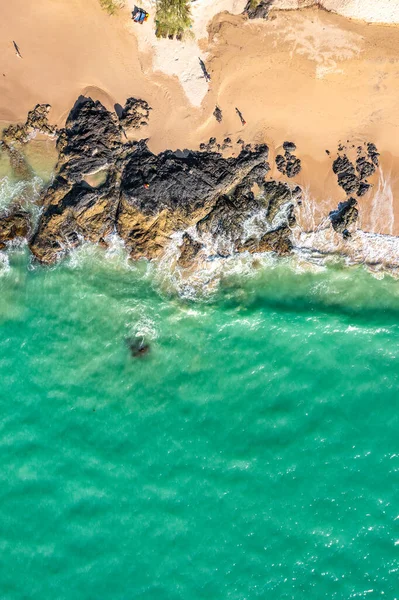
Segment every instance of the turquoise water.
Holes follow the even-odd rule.
[[[2,418],[0,424],[0,598],[5,599],[220,599],[399,598],[399,437],[398,433],[399,283],[388,277],[378,281],[362,270],[334,266],[319,272],[299,272],[284,262],[260,268],[251,277],[231,276],[222,281],[218,291],[206,299],[184,300],[160,283],[154,268],[141,263],[127,268],[122,260],[105,259],[99,250],[83,252],[51,270],[31,265],[24,250],[13,250],[0,278],[0,397]],[[132,359],[125,339],[141,333],[152,346],[148,355]]]

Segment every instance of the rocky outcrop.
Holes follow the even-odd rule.
[[[124,129],[139,129],[140,127],[147,126],[151,109],[147,102],[140,99],[130,97],[126,102],[125,106],[122,110],[119,120],[121,125]]]
[[[70,113],[64,129],[60,131],[57,145],[59,156],[55,178],[41,198],[42,210],[37,227],[30,241],[30,248],[35,257],[43,263],[51,264],[85,240],[106,245],[111,234],[116,233],[122,238],[131,257],[152,259],[160,257],[176,232],[183,233],[178,265],[186,269],[209,242],[221,255],[244,251],[272,251],[285,254],[291,250],[290,239],[298,188],[292,191],[289,185],[265,180],[269,169],[267,145],[242,145],[238,156],[225,158],[215,149],[217,141],[212,139],[203,151],[166,151],[156,155],[150,151],[145,141],[129,142],[123,138],[122,117],[108,111],[99,103],[87,98],[80,98]],[[94,188],[85,181],[88,175],[102,169],[106,175],[103,183]],[[134,125],[133,112],[139,101],[126,103]],[[249,234],[248,222],[255,227],[256,235]],[[197,232],[193,238],[186,230],[194,227]],[[227,137],[224,144],[232,144]]]
[[[357,202],[354,198],[349,198],[347,201],[339,203],[338,208],[335,210],[330,212],[329,215],[333,229],[338,232],[343,234],[345,237],[349,237],[349,233],[348,229],[352,224],[356,223],[358,217]]]
[[[186,232],[183,235],[182,243],[180,247],[180,255],[177,263],[180,267],[185,268],[190,267],[193,263],[198,254],[203,248],[203,244],[202,244],[195,240]]]
[[[333,171],[337,176],[338,185],[349,195],[355,194],[359,197],[363,196],[372,186],[367,180],[368,177],[372,176],[379,165],[379,154],[375,145],[371,142],[357,147],[356,155],[356,159],[352,162],[345,152],[347,148],[339,146],[337,158],[333,162]]]
[[[59,154],[59,159],[57,167],[58,174],[65,178],[75,182],[82,180],[83,176],[114,164],[123,148],[121,137],[121,132],[116,114],[110,112],[98,101],[94,101],[89,98],[82,98],[77,101],[68,118],[64,129],[59,132],[57,147]]]
[[[291,229],[286,225],[282,225],[276,229],[266,233],[260,238],[250,238],[237,247],[238,252],[248,251],[252,253],[259,252],[259,253],[270,252],[275,252],[281,256],[285,256],[290,254],[293,248],[293,244],[291,238]]]
[[[292,142],[287,142],[287,141],[283,143],[284,155],[277,155],[275,160],[277,168],[280,172],[290,178],[296,176],[301,170],[301,163],[300,159],[296,157],[293,153],[296,149],[296,145]]]
[[[30,248],[35,257],[42,262],[48,264],[56,262],[65,252],[76,247],[84,240],[106,245],[105,238],[114,231],[117,206],[117,199],[114,194],[114,179],[111,175],[103,186],[93,189],[83,181],[73,185],[59,175],[48,189],[43,200],[43,211],[37,228],[30,242]]]
[[[38,104],[33,110],[29,111],[25,124],[13,124],[3,130],[1,140],[6,147],[13,145],[16,143],[26,143],[34,133],[38,132],[49,135],[53,135],[57,132],[55,126],[50,125],[48,119],[48,114],[51,107],[49,104]]]
[[[18,238],[27,238],[31,229],[30,220],[30,216],[27,212],[17,207],[15,207],[8,210],[7,212],[0,214],[0,250],[4,249],[8,243],[13,241]]]
[[[269,15],[269,11],[272,5],[274,0],[248,0],[244,10],[244,14],[245,14],[251,19],[255,19],[259,18],[263,19],[267,19]]]

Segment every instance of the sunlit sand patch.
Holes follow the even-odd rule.
[[[316,78],[323,78],[331,73],[344,73],[339,63],[353,58],[361,53],[364,43],[364,39],[361,35],[339,28],[316,14],[311,17],[298,13],[294,19],[291,13],[288,18],[283,15],[272,21],[272,30],[276,35],[275,47],[282,44],[289,44],[291,57],[295,54],[301,55],[316,63]]]

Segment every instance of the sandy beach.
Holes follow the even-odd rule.
[[[51,121],[62,126],[74,101],[81,95],[99,99],[108,109],[132,96],[146,100],[152,108],[149,127],[137,135],[148,137],[150,150],[196,148],[214,135],[221,142],[225,137],[270,145],[270,165],[286,139],[295,141],[303,166],[297,182],[305,187],[313,204],[312,218],[315,222],[345,198],[330,168],[340,143],[350,147],[371,140],[381,153],[382,169],[373,177],[374,189],[359,200],[361,225],[364,229],[399,235],[399,214],[392,206],[393,218],[388,222],[376,217],[375,200],[378,193],[382,204],[392,203],[392,197],[399,189],[399,183],[393,175],[399,164],[398,52],[399,26],[394,24],[372,24],[334,14],[313,6],[299,10],[273,10],[268,21],[250,21],[240,14],[212,11],[207,33],[203,12],[195,6],[193,35],[187,42],[154,39],[153,20],[140,27],[131,21],[128,5],[115,16],[106,15],[96,0],[57,0],[40,0],[29,6],[22,0],[15,0],[0,7],[0,33],[2,63],[0,77],[0,120],[6,122],[23,120],[28,110],[40,102],[52,104]],[[205,82],[195,52],[199,49],[212,78],[209,84]],[[241,12],[244,3],[236,0],[231,3],[221,1],[219,8]],[[383,18],[394,20],[396,14],[388,0]],[[218,124],[212,114],[218,104],[224,119]],[[234,108],[239,107],[247,122],[243,128]],[[23,59],[16,56],[12,41],[17,41]],[[274,167],[272,176],[282,177]]]

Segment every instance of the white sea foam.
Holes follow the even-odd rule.
[[[21,181],[13,181],[10,177],[6,176],[0,179],[0,211],[6,210],[9,205],[15,202],[17,202],[26,208],[30,208],[34,206],[43,188],[44,182],[40,177],[36,176],[29,180]]]

